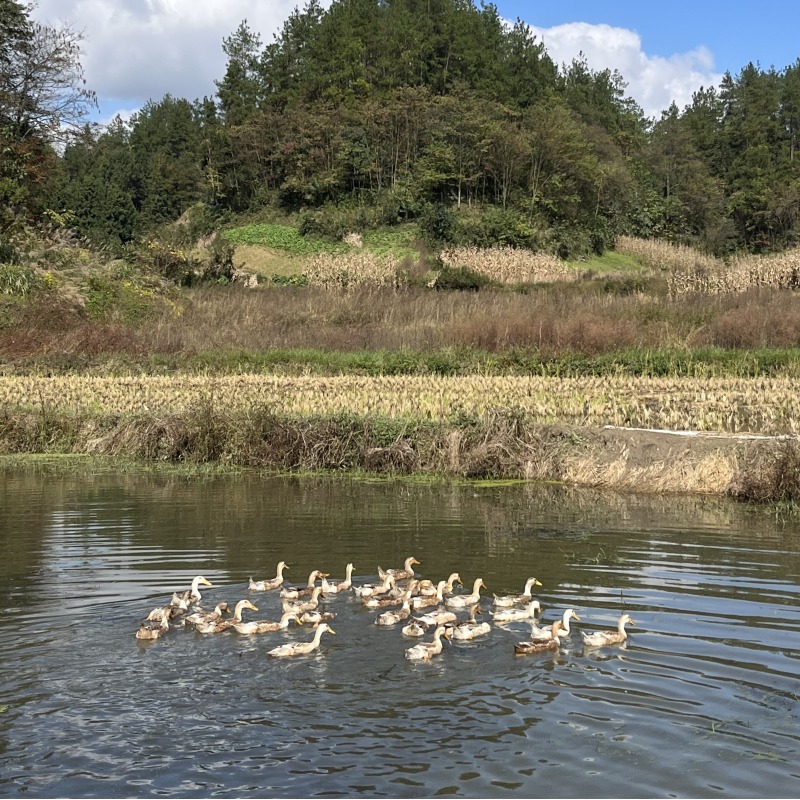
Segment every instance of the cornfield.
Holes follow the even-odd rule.
[[[100,414],[171,413],[204,406],[229,411],[268,407],[273,413],[304,416],[349,414],[400,419],[443,421],[459,418],[484,418],[501,410],[512,409],[535,424],[609,425],[663,429],[789,434],[800,434],[800,382],[787,378],[752,380],[732,378],[592,378],[392,376],[380,377],[342,376],[337,377],[241,375],[235,376],[73,377],[0,377],[0,405],[6,409],[87,411]]]
[[[465,268],[482,274],[501,283],[548,282],[559,280],[576,280],[579,273],[555,256],[511,247],[478,248],[474,247],[458,247],[443,251],[440,255],[442,263],[451,268]]]
[[[692,293],[723,294],[741,293],[759,287],[785,289],[800,289],[800,248],[779,254],[763,256],[740,256],[729,263],[702,254],[691,248],[655,240],[646,240],[622,236],[617,239],[616,250],[637,257],[654,270],[668,271],[669,292],[673,297]]]

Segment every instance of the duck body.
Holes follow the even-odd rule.
[[[455,625],[452,630],[452,638],[458,640],[470,640],[489,633],[491,630],[491,626],[487,621],[480,622],[475,619],[476,613],[481,613],[479,608],[473,607],[469,620],[464,621]]]
[[[307,654],[312,652],[319,647],[320,641],[323,634],[327,632],[335,635],[335,632],[327,623],[323,622],[316,627],[314,638],[310,642],[304,643],[301,642],[284,644],[269,651],[267,654],[273,657],[289,657]]]
[[[411,613],[411,606],[409,600],[405,599],[400,610],[394,611],[387,611],[381,614],[376,617],[376,624],[378,625],[389,626],[394,625],[410,617]]]
[[[277,566],[275,578],[255,581],[250,576],[248,588],[253,591],[268,591],[277,589],[283,584],[284,580],[283,572],[289,568],[284,561],[280,561]]]
[[[203,634],[212,634],[224,632],[235,625],[242,623],[242,612],[246,609],[257,611],[257,607],[253,605],[250,601],[245,599],[237,602],[232,619],[223,619],[204,621],[195,624],[195,630]]]
[[[317,578],[327,577],[327,573],[323,573],[318,570],[313,570],[310,574],[306,587],[283,587],[280,592],[281,599],[296,600],[306,596],[310,596],[314,590]]]
[[[322,588],[323,594],[335,594],[349,590],[352,586],[352,574],[355,566],[351,563],[346,564],[345,579],[339,582],[330,583],[326,580],[326,576],[322,576]]]
[[[481,578],[477,578],[474,582],[472,592],[468,594],[454,595],[445,599],[445,606],[456,608],[464,608],[468,606],[477,604],[480,600],[480,588],[486,588],[485,584]]]
[[[254,621],[234,623],[231,627],[238,633],[244,635],[253,635],[279,631],[287,629],[291,620],[300,625],[300,620],[296,612],[285,612],[282,616],[280,621],[275,622],[271,621]]]
[[[284,601],[282,605],[284,612],[295,612],[299,614],[317,609],[319,603],[319,599],[322,593],[322,586],[315,586],[312,591],[310,598],[306,600],[290,601]]]
[[[418,610],[424,608],[437,606],[444,603],[444,593],[447,586],[447,582],[443,580],[437,584],[436,591],[433,595],[423,596],[416,596],[412,598],[413,609]]]
[[[443,646],[442,637],[450,638],[450,629],[444,626],[438,626],[434,632],[433,641],[420,643],[410,648],[405,651],[405,658],[412,661],[428,661],[433,657],[441,653]]]
[[[513,646],[516,654],[528,654],[558,650],[560,647],[560,638],[558,634],[561,624],[560,620],[553,623],[550,639],[538,641],[527,641],[519,642]]]
[[[532,599],[531,589],[535,586],[542,586],[539,580],[531,576],[526,582],[523,593],[519,595],[494,596],[494,605],[498,608],[504,608],[513,607],[517,605],[530,603]]]
[[[353,590],[357,596],[363,600],[374,595],[384,594],[391,590],[395,585],[395,580],[393,576],[388,575],[377,584],[373,583],[365,584],[361,586],[354,586]]]
[[[499,623],[509,622],[530,619],[535,617],[536,612],[540,610],[541,606],[538,600],[532,600],[528,605],[522,608],[506,608],[492,613],[494,622]]]
[[[581,632],[584,645],[591,647],[600,647],[608,645],[620,644],[627,639],[627,633],[624,627],[628,624],[635,626],[635,621],[627,614],[623,614],[618,621],[617,631],[606,631],[596,632],[589,634]]]
[[[570,620],[573,619],[580,622],[580,619],[573,609],[567,609],[563,614],[560,627],[558,631],[558,636],[562,638],[568,637],[571,632],[570,625]],[[551,638],[552,632],[552,625],[538,626],[534,623],[531,630],[531,641],[547,641]]]
[[[299,619],[299,622],[304,625],[308,624],[317,625],[322,622],[332,621],[336,616],[334,612],[315,610],[303,612]]]
[[[159,638],[170,630],[169,621],[169,614],[163,613],[160,618],[148,619],[142,622],[135,634],[135,638],[139,640],[151,641]]]
[[[409,556],[404,563],[404,567],[384,570],[378,565],[378,576],[382,581],[387,575],[391,575],[396,581],[413,578],[415,574],[413,566],[422,563],[412,556]]]
[[[184,623],[190,625],[195,625],[199,623],[209,623],[219,621],[229,610],[228,602],[220,602],[211,612],[196,611],[185,618]]]

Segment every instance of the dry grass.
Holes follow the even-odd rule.
[[[387,376],[378,378],[353,376],[321,377],[304,376],[244,375],[210,377],[184,376],[99,377],[0,377],[0,405],[10,408],[35,409],[127,415],[176,413],[204,404],[213,410],[221,408],[243,412],[256,408],[267,408],[277,414],[304,417],[352,414],[360,417],[441,422],[458,418],[485,421],[510,408],[529,424],[544,425],[559,423],[581,426],[618,426],[663,429],[788,434],[800,434],[800,398],[797,381],[786,378],[752,380],[720,378],[588,378]]]

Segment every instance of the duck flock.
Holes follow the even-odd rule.
[[[570,622],[581,620],[573,608],[566,609],[560,619],[548,625],[539,625],[536,616],[542,607],[531,591],[542,584],[534,577],[528,579],[521,594],[492,597],[492,621],[475,619],[482,615],[480,590],[487,588],[481,578],[475,578],[470,592],[466,590],[457,571],[435,584],[431,580],[417,578],[413,567],[421,562],[409,555],[402,567],[384,570],[378,566],[378,581],[357,586],[352,583],[353,563],[347,564],[345,579],[335,582],[328,582],[329,574],[316,569],[311,572],[305,585],[293,587],[285,584],[283,572],[290,569],[284,561],[278,563],[275,577],[257,581],[250,578],[247,589],[252,592],[279,592],[282,608],[280,620],[243,619],[244,611],[258,612],[258,607],[248,599],[239,600],[232,609],[227,602],[219,602],[213,610],[202,610],[200,586],[213,586],[204,576],[195,576],[190,588],[181,594],[176,592],[168,604],[153,609],[136,631],[136,639],[150,641],[160,638],[176,627],[191,627],[203,635],[231,631],[245,636],[285,631],[291,624],[313,626],[313,636],[309,641],[285,643],[270,650],[267,655],[274,657],[293,657],[317,650],[325,633],[336,634],[331,624],[336,615],[330,608],[336,595],[352,591],[368,609],[377,610],[375,625],[402,626],[402,634],[408,638],[432,637],[405,649],[405,657],[412,661],[428,661],[443,651],[443,639],[470,640],[488,634],[494,625],[527,620],[531,625],[530,638],[514,645],[515,654],[528,654],[558,650],[571,634]],[[621,614],[616,630],[580,632],[585,646],[592,648],[623,643],[627,639],[626,625],[636,625],[628,614]]]

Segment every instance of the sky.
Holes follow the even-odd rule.
[[[734,76],[751,61],[763,69],[784,69],[800,58],[800,4],[793,0],[760,0],[756,3],[732,0],[671,0],[670,4],[636,0],[496,0],[499,15],[513,23],[518,17],[529,25],[557,64],[568,64],[582,52],[592,70],[618,69],[627,85],[627,94],[641,106],[647,116],[657,119],[674,101],[680,110],[692,102],[692,94],[701,87],[718,86],[726,70]],[[251,30],[260,34],[263,45],[270,43],[294,8],[305,5],[304,0],[38,0],[32,18],[49,26],[67,24],[84,36],[82,61],[88,88],[97,91],[100,109],[94,120],[105,124],[119,113],[125,120],[148,100],[160,100],[166,93],[191,100],[215,95],[215,81],[224,77],[226,62],[221,43],[245,18]]]

